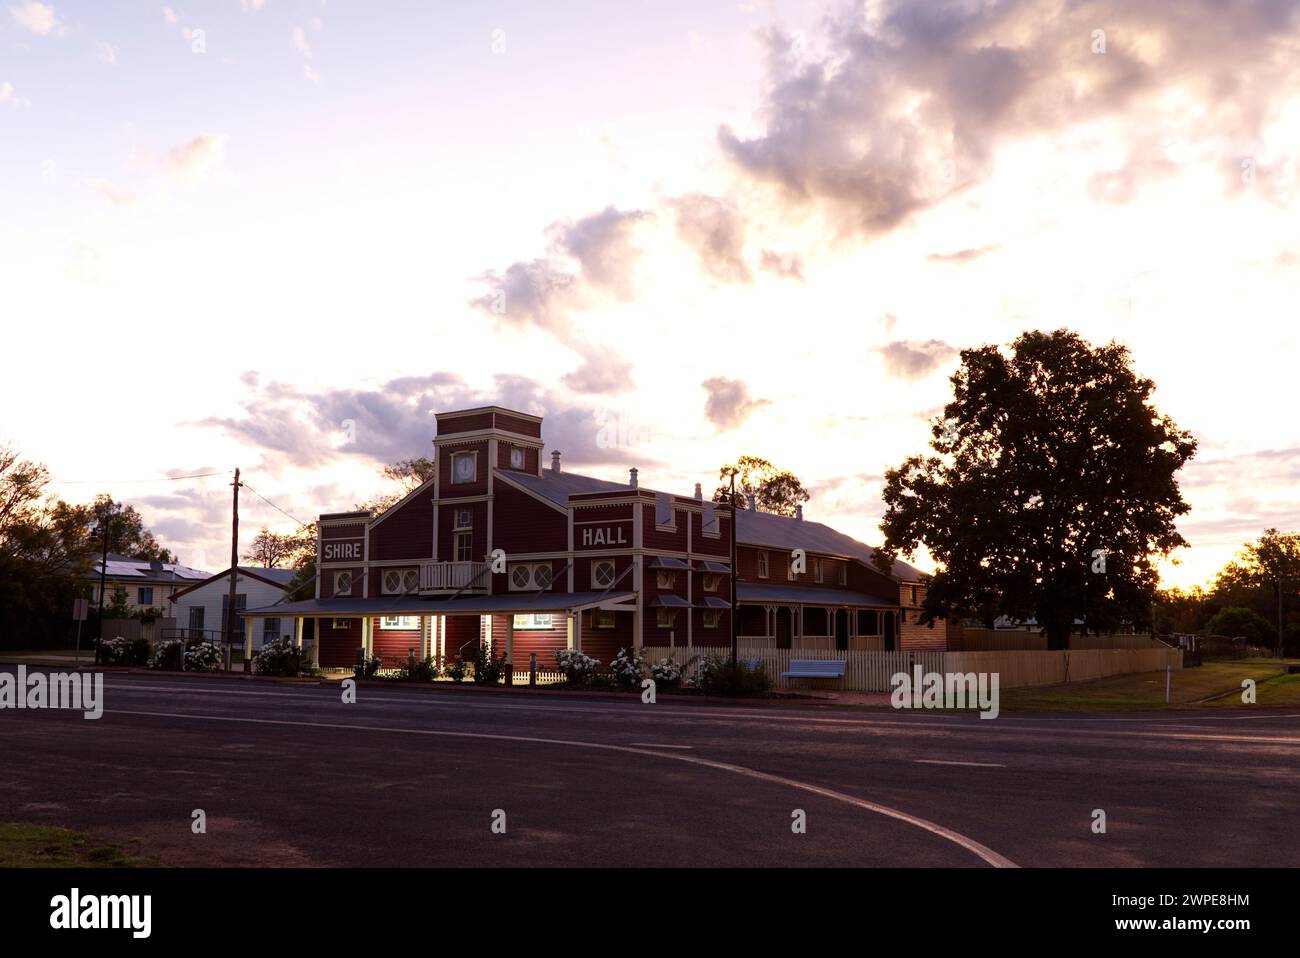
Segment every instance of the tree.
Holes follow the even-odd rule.
[[[390,508],[412,491],[431,479],[436,475],[436,464],[434,459],[427,457],[418,457],[399,461],[384,466],[380,472],[383,477],[397,484],[398,489],[392,492],[379,494],[366,501],[355,505],[356,510],[370,510],[377,516]]]
[[[1230,637],[1244,637],[1249,645],[1265,646],[1273,640],[1274,635],[1273,630],[1267,619],[1250,609],[1239,607],[1229,607],[1221,610],[1209,620],[1205,627],[1206,634]]]
[[[1285,632],[1285,597],[1300,592],[1300,533],[1282,533],[1274,527],[1266,530],[1257,542],[1246,544],[1233,562],[1228,563],[1216,578],[1215,589],[1216,593],[1238,597],[1253,591],[1266,591],[1273,599],[1271,604],[1276,623],[1275,635],[1280,656]]]
[[[955,396],[931,426],[933,456],[913,456],[886,472],[884,538],[876,563],[884,570],[899,552],[911,558],[923,543],[940,567],[926,592],[922,620],[996,613],[1019,619],[1036,618],[1052,649],[1066,648],[1074,620],[1083,619],[1086,629],[1103,632],[1124,623],[1147,623],[1158,578],[1153,559],[1186,544],[1173,523],[1188,510],[1174,475],[1195,454],[1196,440],[1152,406],[1153,382],[1135,375],[1127,348],[1114,343],[1094,348],[1071,331],[1025,332],[1011,345],[1009,357],[992,344],[961,351],[961,366],[951,379]]]
[[[714,502],[726,502],[730,491],[730,478],[733,471],[736,475],[736,491],[733,506],[737,509],[746,509],[749,494],[755,496],[757,506],[764,511],[786,516],[795,516],[797,506],[809,500],[810,496],[800,480],[792,473],[779,469],[770,462],[759,457],[743,455],[733,464],[724,465],[720,470],[720,484],[712,497]]]
[[[265,568],[276,568],[290,557],[293,546],[293,536],[275,533],[263,526],[254,538],[247,552],[243,555],[243,559]]]
[[[142,516],[133,506],[117,503],[108,494],[98,494],[91,508],[95,524],[94,536],[100,535],[104,524],[108,525],[111,550],[132,559],[174,563],[178,561],[175,554],[161,546],[153,534],[145,527]]]

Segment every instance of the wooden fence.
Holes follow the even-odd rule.
[[[1030,631],[968,628],[962,629],[960,641],[954,637],[953,644],[960,642],[961,648],[955,651],[1048,651],[1046,636]],[[1121,634],[1104,634],[1100,635],[1071,635],[1069,647],[1071,651],[1107,649],[1163,649],[1171,646],[1145,635]]]
[[[818,659],[841,660],[847,663],[843,689],[856,691],[883,692],[892,691],[891,677],[900,672],[911,673],[917,664],[927,672],[956,673],[999,673],[999,688],[1012,688],[1090,680],[1111,675],[1182,668],[1182,651],[1174,648],[1094,649],[1063,651],[1012,650],[955,652],[923,651],[890,652],[861,650],[782,649],[753,646],[739,649],[741,658],[760,658],[777,688],[840,688],[839,680],[790,680],[783,677],[792,659]],[[725,659],[730,656],[729,647],[689,647],[646,646],[641,653],[651,664],[669,656],[692,672],[704,655]]]
[[[154,620],[150,622],[144,622],[138,619],[104,619],[102,633],[105,639],[120,637],[132,641],[143,638],[151,642],[161,641],[164,630],[175,630],[176,620],[173,616]]]

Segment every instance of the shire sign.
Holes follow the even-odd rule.
[[[327,541],[322,543],[323,556],[322,561],[326,562],[362,560],[363,556],[363,547],[361,538],[345,540]]]

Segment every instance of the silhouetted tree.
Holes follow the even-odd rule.
[[[733,470],[736,474],[736,491],[733,506],[738,509],[747,508],[747,497],[751,494],[755,496],[757,506],[764,511],[787,516],[794,516],[797,505],[809,500],[810,496],[800,480],[792,473],[779,469],[767,460],[759,457],[744,455],[733,464],[724,465],[720,470],[720,483],[712,498],[716,502],[727,502],[730,486],[730,477]]]

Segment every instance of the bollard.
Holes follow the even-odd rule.
[[[529,687],[535,689],[537,682],[537,657],[536,652],[530,652],[530,662]]]

